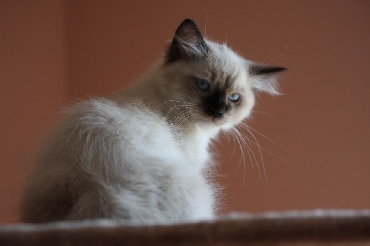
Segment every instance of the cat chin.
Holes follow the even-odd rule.
[[[206,129],[211,129],[215,130],[228,129],[232,127],[232,125],[224,118],[220,118],[206,117],[208,118],[204,118],[198,119],[197,125],[201,128]]]

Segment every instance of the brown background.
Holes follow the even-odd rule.
[[[165,42],[171,38],[176,28],[185,17],[194,18],[205,35],[219,42],[226,42],[238,52],[251,60],[289,67],[289,72],[280,80],[284,96],[273,98],[263,94],[249,124],[264,136],[254,133],[262,149],[265,175],[262,166],[262,159],[256,146],[252,146],[261,171],[246,158],[245,166],[239,152],[232,139],[223,136],[215,146],[218,153],[220,181],[225,186],[223,214],[232,211],[261,212],[271,210],[330,208],[357,209],[370,208],[370,116],[369,112],[370,94],[370,1],[203,1],[76,1],[72,0],[42,1],[2,0],[0,4],[0,110],[1,118],[0,141],[0,223],[18,221],[17,207],[19,203],[21,186],[32,168],[32,155],[39,145],[41,137],[58,118],[58,111],[71,100],[92,95],[103,96],[128,84],[148,68],[162,55]]]

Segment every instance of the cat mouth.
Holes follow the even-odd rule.
[[[215,124],[218,125],[223,125],[225,122],[224,117],[213,117],[211,121]]]

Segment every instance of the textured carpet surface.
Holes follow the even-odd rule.
[[[53,223],[47,224],[24,224],[4,225],[0,226],[0,245],[94,245],[98,246],[103,245],[199,245],[333,245],[370,245],[370,210],[355,211],[349,210],[317,210],[313,211],[275,213],[267,213],[255,215],[235,213],[216,220],[168,225],[131,225],[120,223],[119,221],[103,220]]]

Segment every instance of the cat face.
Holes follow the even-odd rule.
[[[214,127],[227,129],[238,123],[249,115],[250,111],[254,104],[254,96],[247,70],[248,66],[245,60],[237,55],[224,45],[217,44],[207,40],[208,53],[207,56],[196,60],[181,60],[171,65],[167,76],[170,83],[167,88],[170,93],[169,97],[177,101],[180,106],[175,109],[172,109],[174,117],[181,112],[195,123],[202,127]],[[180,120],[181,116],[176,118]]]
[[[276,80],[270,75],[285,69],[277,67],[268,67],[259,65],[246,60],[238,55],[225,45],[218,44],[204,39],[196,25],[192,20],[187,19],[180,25],[175,34],[175,36],[166,53],[165,68],[165,75],[168,82],[166,86],[168,97],[175,105],[171,105],[170,109],[167,109],[170,116],[175,124],[185,124],[191,122],[202,128],[214,128],[228,130],[249,116],[255,100],[255,90],[262,90],[277,94],[276,85]]]

